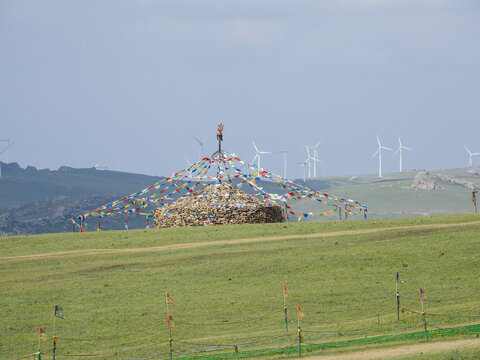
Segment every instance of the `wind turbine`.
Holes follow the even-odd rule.
[[[310,147],[307,145],[303,145],[304,148],[305,146],[307,153],[307,157],[306,162],[308,162],[308,176],[310,179],[311,175],[311,160],[312,158],[310,154]]]
[[[0,139],[0,141],[5,142],[7,142],[7,146],[4,150],[8,149],[7,158],[7,163],[10,163],[10,152],[9,148],[14,144],[11,144],[10,140],[12,139],[9,138],[7,139]],[[3,153],[5,151],[2,151],[2,155]]]
[[[261,169],[261,155],[266,154],[270,154],[271,152],[264,151],[260,151],[253,140],[252,141],[252,142],[256,152],[256,154],[252,161],[252,164],[257,158],[257,163],[258,169]]]
[[[201,160],[204,156],[204,143],[207,137],[204,138],[203,141],[194,136],[192,137],[198,142],[199,148],[199,160]]]
[[[317,150],[319,145],[320,145],[323,140],[320,140],[316,145],[312,147],[313,151],[313,158],[311,158],[313,161],[313,176],[316,177],[316,165],[317,161],[319,163],[323,162],[318,158],[318,154]]]
[[[14,142],[12,143],[10,143],[10,139],[8,139],[8,143],[7,147],[0,151],[0,157],[4,152],[5,154],[5,151],[9,150],[12,145],[13,147]],[[0,180],[2,179],[2,175],[1,162],[0,163]]]
[[[309,160],[309,159],[308,157],[305,161],[297,163],[298,164],[302,167],[303,167],[303,180],[305,183],[306,179],[306,165]]]
[[[287,179],[287,150],[279,150],[281,151],[276,151],[276,153],[283,153],[284,162],[283,177],[285,179]]]
[[[467,166],[467,167],[471,167],[473,166],[473,162],[472,160],[473,156],[480,155],[480,153],[472,153],[466,146],[465,144],[464,147],[467,152],[468,152],[469,156],[469,160]]]
[[[378,144],[378,148],[376,152],[371,156],[374,157],[378,154],[379,158],[379,176],[381,179],[382,175],[382,150],[388,150],[393,151],[391,148],[385,147],[381,145],[378,135],[376,135],[377,140]]]
[[[399,145],[398,149],[394,152],[393,156],[395,156],[398,152],[399,154],[399,158],[400,162],[399,167],[399,171],[402,172],[402,151],[403,149],[411,151],[413,151],[413,149],[403,146],[403,145],[399,136],[398,134],[397,136],[399,141]]]

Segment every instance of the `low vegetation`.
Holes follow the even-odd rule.
[[[146,359],[151,357],[168,358],[168,335],[165,291],[169,292],[174,304],[168,307],[176,325],[172,330],[174,358],[184,358],[199,355],[215,358],[215,353],[226,357],[249,356],[273,356],[264,349],[281,348],[274,357],[295,358],[296,352],[297,304],[306,316],[300,322],[303,332],[304,350],[316,354],[333,353],[423,341],[419,289],[424,288],[429,300],[425,304],[430,330],[480,323],[478,298],[480,287],[477,277],[480,219],[472,214],[373,221],[347,221],[269,224],[42,235],[0,238],[0,305],[2,312],[0,323],[0,358],[11,359],[37,351],[38,326],[46,327],[49,339],[53,334],[53,310],[55,305],[61,305],[66,319],[57,319],[58,354],[97,354],[94,359]],[[420,331],[420,336],[348,347],[333,347],[334,342]],[[397,322],[395,291],[395,273],[400,272],[401,314]],[[285,334],[283,284],[290,290],[287,298],[289,334]],[[437,341],[450,333],[458,337],[473,335],[452,331],[435,336],[430,340]],[[42,350],[51,353],[50,340],[42,343]],[[60,251],[69,252],[60,256],[49,254]],[[221,242],[244,238],[251,241]],[[327,343],[330,347],[310,345]]]

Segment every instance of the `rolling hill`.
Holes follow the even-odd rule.
[[[0,163],[4,177],[0,182],[0,234],[7,235],[32,234],[51,232],[68,232],[72,230],[70,219],[106,203],[142,189],[162,179],[158,177],[105,170],[101,171],[94,168],[84,169],[77,169],[62,167],[57,170],[38,170],[32,167],[22,168],[16,163],[6,164]],[[295,181],[308,187],[335,195],[356,200],[368,205],[368,219],[376,219],[472,212],[471,185],[478,187],[480,183],[480,167],[467,169],[452,169],[432,171],[422,170],[387,174],[382,178],[372,175],[313,178]],[[304,221],[332,220],[331,216],[327,217],[318,216],[320,210],[317,203],[310,200],[301,200],[293,203],[293,209],[296,215],[290,220],[295,221],[299,214],[308,214]],[[123,224],[121,220],[109,219],[102,222],[102,229],[123,229]],[[133,217],[129,221],[129,228],[145,228],[145,218]],[[260,182],[267,192],[277,192],[277,185],[270,183]],[[247,185],[241,190],[252,192]],[[361,219],[361,216],[353,216],[349,219]],[[336,212],[333,219],[339,219]],[[96,227],[93,221],[89,226]]]

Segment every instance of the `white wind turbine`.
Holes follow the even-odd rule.
[[[307,159],[304,161],[307,162],[308,168],[308,178],[312,177],[311,176],[311,160],[312,158],[310,152],[310,147],[307,145],[303,145],[304,148],[305,146],[307,153]]]
[[[8,148],[7,159],[7,163],[10,163],[10,150],[9,150],[11,146],[12,145],[10,141],[12,140],[9,138],[7,139],[0,139],[1,142],[5,142],[7,143],[7,147],[3,150],[7,150]],[[2,151],[2,155],[3,153],[5,151]]]
[[[9,150],[12,145],[13,147],[14,142],[12,143],[10,143],[10,139],[8,139],[8,143],[7,147],[6,147],[2,150],[0,152],[0,156],[8,150]],[[2,179],[2,175],[1,162],[0,165],[0,180]]]
[[[257,163],[258,169],[261,169],[261,155],[268,154],[272,153],[270,152],[264,151],[260,151],[253,140],[252,141],[252,142],[256,152],[256,154],[252,161],[252,163],[256,161],[254,160],[257,160]]]
[[[299,165],[302,167],[303,167],[303,180],[305,183],[306,179],[306,167],[307,163],[309,160],[309,159],[308,157],[305,161],[297,163]]]
[[[287,179],[287,150],[279,150],[281,151],[276,151],[276,153],[283,153],[284,162],[283,171],[283,178],[286,179]]]
[[[379,176],[381,179],[382,175],[382,150],[388,150],[393,151],[392,149],[381,145],[378,135],[376,135],[377,140],[378,144],[378,148],[376,152],[371,156],[374,157],[378,154],[379,158]]]
[[[394,157],[398,152],[399,154],[399,160],[400,162],[399,167],[399,171],[402,172],[402,151],[403,149],[411,151],[413,151],[413,149],[403,146],[403,145],[399,136],[400,135],[397,135],[399,142],[399,146],[398,148],[393,155]]]
[[[471,167],[473,166],[473,162],[472,160],[473,156],[475,156],[480,155],[480,153],[472,153],[466,146],[465,144],[464,147],[465,149],[469,155],[469,160],[467,166],[467,167]]]
[[[322,161],[318,158],[318,154],[317,150],[319,145],[320,145],[323,140],[320,140],[316,145],[312,147],[313,151],[313,158],[310,159],[313,160],[313,176],[316,177],[316,163],[322,163]]]
[[[203,141],[194,136],[192,137],[198,142],[199,148],[199,160],[201,160],[204,156],[204,143],[206,139],[205,137],[203,140]]]

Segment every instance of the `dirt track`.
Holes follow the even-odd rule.
[[[480,338],[475,338],[471,339],[468,339],[452,341],[427,343],[411,345],[405,345],[397,347],[385,349],[377,349],[338,355],[332,355],[305,357],[302,359],[309,360],[362,360],[385,359],[391,359],[397,357],[413,356],[418,355],[420,359],[421,354],[425,354],[444,353],[452,352],[457,349],[473,349],[478,348],[480,354]]]
[[[374,233],[392,230],[411,230],[434,229],[439,229],[452,227],[467,226],[480,224],[480,220],[471,222],[446,224],[433,224],[409,226],[357,230],[308,234],[296,234],[280,236],[270,236],[264,237],[214,241],[180,244],[175,244],[153,247],[133,248],[111,249],[88,249],[64,251],[26,255],[0,257],[0,264],[14,261],[31,260],[55,257],[74,256],[101,254],[111,254],[132,253],[149,252],[154,251],[158,252],[170,250],[205,247],[209,246],[228,245],[284,240],[303,238],[328,237]]]

